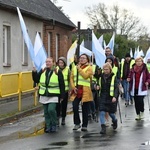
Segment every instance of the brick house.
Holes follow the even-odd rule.
[[[16,7],[19,7],[26,25],[29,35],[33,45],[34,43],[36,32],[39,32],[43,41],[43,43],[47,52],[48,56],[52,56],[56,61],[59,56],[66,56],[68,50],[72,43],[72,30],[76,28],[76,27],[57,7],[49,0],[1,0],[0,3],[0,64],[2,64],[0,67],[0,73],[5,73],[16,72],[27,71],[32,70],[32,62],[28,53],[22,34],[19,20]]]

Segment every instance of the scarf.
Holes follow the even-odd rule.
[[[140,66],[135,65],[134,68],[134,72],[137,73],[142,72],[143,66],[143,64]]]

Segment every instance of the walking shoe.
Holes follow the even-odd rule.
[[[133,104],[133,99],[132,100],[131,98],[130,103]]]
[[[140,119],[144,119],[144,112],[140,112]]]
[[[101,128],[100,134],[106,134],[106,127],[104,123],[103,125],[102,123]]]
[[[87,127],[83,127],[82,126],[81,131],[87,131]]]
[[[88,118],[89,121],[92,120],[92,115],[90,114],[89,113]]]
[[[96,118],[96,112],[93,112],[92,115],[93,120],[97,119]]]
[[[62,120],[61,125],[65,125],[65,118],[63,116]]]
[[[140,120],[140,118],[141,120],[140,115],[137,115],[135,119],[136,120]]]
[[[82,126],[78,125],[75,125],[73,129],[73,130],[77,130]]]
[[[50,132],[56,132],[56,126],[52,126]]]
[[[109,120],[106,120],[105,122],[105,126],[108,127],[109,127]]]
[[[112,127],[113,125],[113,129],[116,129],[118,125],[117,124],[117,119],[113,121],[111,122],[113,122]]]
[[[129,104],[129,102],[127,100],[125,103],[126,108]]]
[[[50,133],[51,132],[51,128],[45,128],[44,131],[46,133]]]

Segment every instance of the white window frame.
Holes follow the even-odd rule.
[[[10,25],[7,25],[3,24],[3,66],[10,66],[11,64],[11,30]]]
[[[23,38],[23,42],[22,55],[22,64],[23,66],[27,66],[28,64],[28,50],[25,42]]]
[[[56,41],[55,45],[56,49],[56,62],[58,60],[58,56],[59,46],[59,34],[56,34]]]
[[[50,31],[48,34],[48,57],[51,57],[51,45],[52,37],[52,33]]]

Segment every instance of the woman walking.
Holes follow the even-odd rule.
[[[137,115],[135,119],[135,120],[139,120],[144,118],[144,98],[147,94],[148,84],[149,86],[150,80],[150,75],[147,68],[145,63],[143,62],[143,58],[141,57],[139,57],[135,59],[135,64],[134,64],[132,69],[131,69],[129,74],[127,80],[130,84],[129,90],[131,94],[131,96],[135,97],[134,98],[135,106],[136,113]]]
[[[116,129],[117,127],[117,119],[115,115],[115,114],[117,107],[118,89],[118,84],[116,76],[112,71],[112,66],[108,62],[104,64],[103,68],[103,72],[101,77],[100,78],[100,97],[99,101],[100,117],[101,129],[100,134],[106,134],[105,116],[105,115],[107,111],[109,115],[112,119],[112,123],[113,129]]]
[[[93,74],[92,67],[89,63],[89,59],[88,55],[84,54],[83,54],[79,56],[79,61],[78,65],[73,68],[71,73],[70,82],[71,88],[72,90],[70,100],[74,101],[73,102],[73,109],[74,117],[73,115],[74,125],[75,125],[73,129],[73,130],[77,130],[81,127],[80,124],[81,122],[79,112],[79,105],[81,101],[82,111],[82,126],[81,130],[83,131],[87,131],[88,121],[89,103],[89,102],[93,100],[92,93],[90,85],[91,81],[91,78]]]
[[[59,96],[61,101],[62,101],[64,97],[65,89],[64,79],[61,70],[55,68],[53,58],[50,57],[46,59],[46,67],[45,69],[38,72],[35,70],[33,70],[32,75],[33,75],[33,79],[35,83],[39,84],[39,96],[40,94],[39,102],[43,104],[45,121],[45,132],[47,133],[52,132],[56,132],[57,117],[56,110],[56,105],[58,102],[58,98]]]

